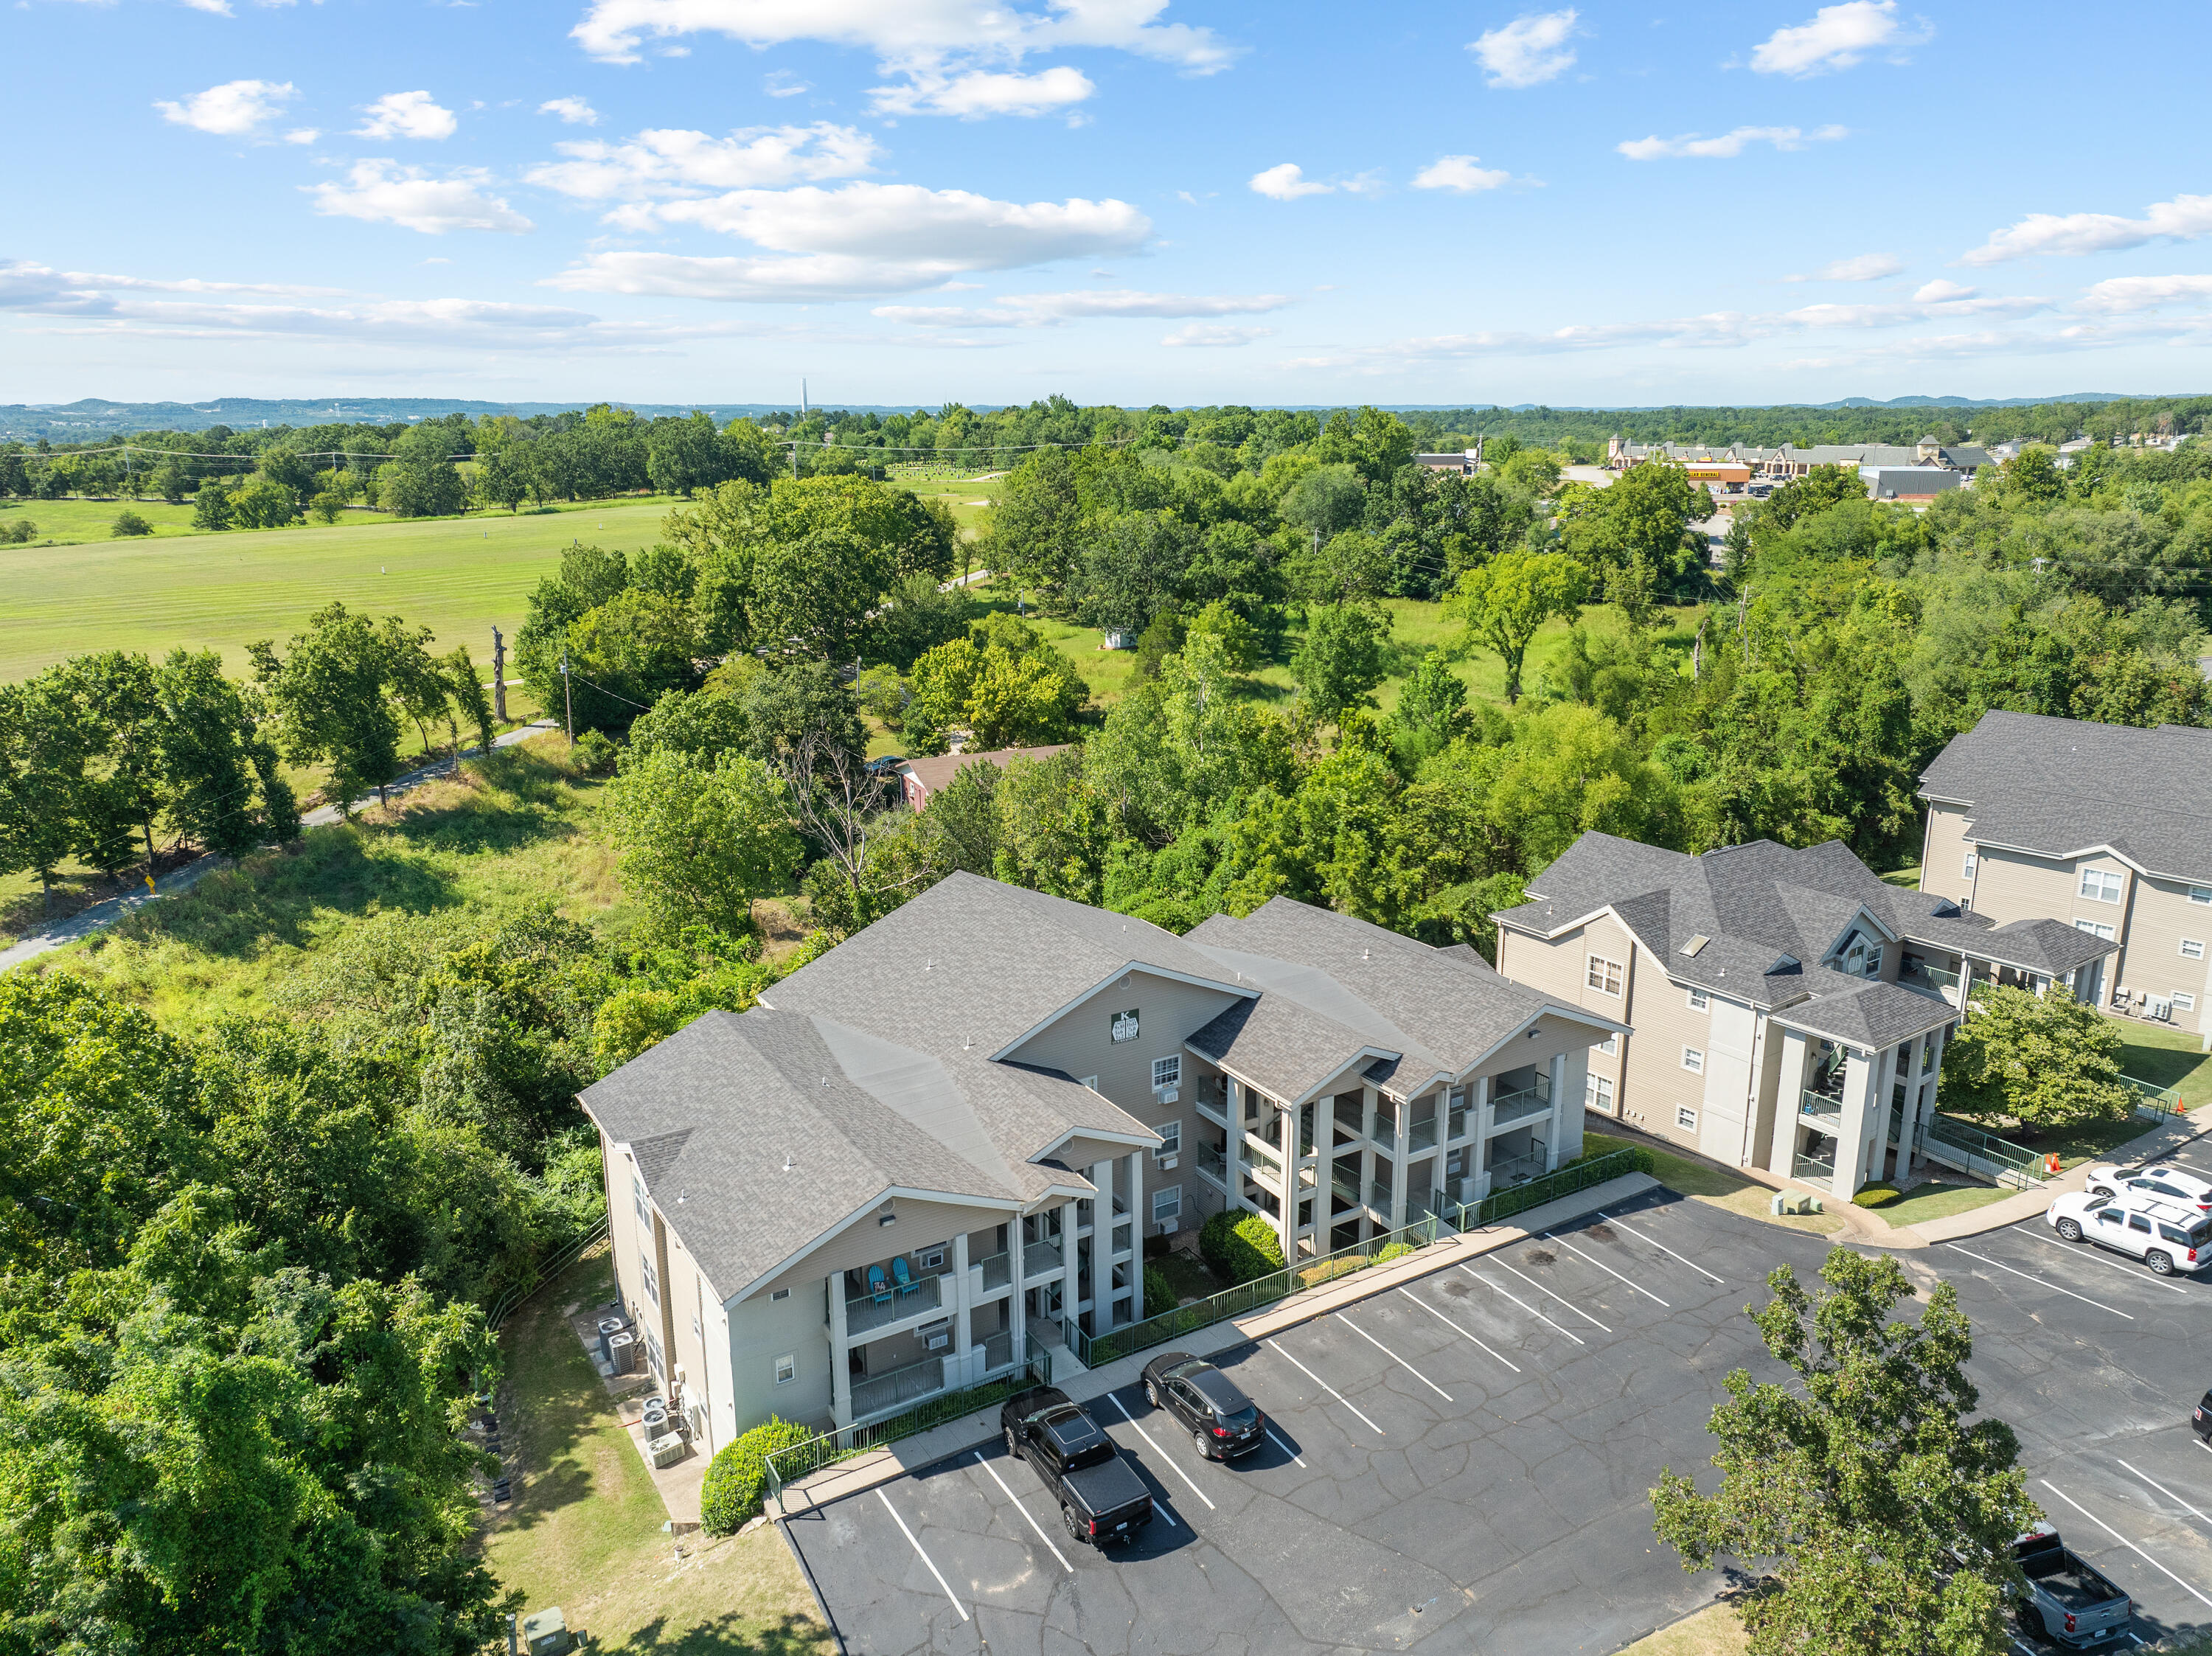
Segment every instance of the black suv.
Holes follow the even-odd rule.
[[[1173,1415],[1191,1432],[1194,1446],[1203,1457],[1224,1460],[1259,1447],[1265,1430],[1265,1418],[1256,1406],[1222,1371],[1209,1362],[1184,1353],[1172,1351],[1152,1361],[1143,1371],[1146,1395],[1153,1406]]]

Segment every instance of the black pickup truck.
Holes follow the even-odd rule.
[[[1152,1497],[1129,1463],[1120,1459],[1115,1444],[1084,1410],[1057,1388],[1040,1386],[1017,1394],[1002,1406],[1002,1427],[1009,1455],[1026,1460],[1059,1503],[1064,1524],[1072,1538],[1101,1546],[1133,1538],[1154,1517]]]

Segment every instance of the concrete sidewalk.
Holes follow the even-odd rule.
[[[1917,1242],[1898,1244],[1873,1240],[1875,1246],[1921,1246],[1978,1234],[2041,1216],[2058,1194],[2083,1190],[2090,1162],[2084,1162],[2033,1189],[1954,1216],[1899,1228],[1899,1233],[1917,1238]],[[2125,1165],[2152,1162],[2203,1135],[2212,1125],[2212,1106],[2205,1106],[2179,1118],[2160,1121],[2152,1130],[2097,1158],[2097,1162]]]
[[[1626,1202],[1659,1185],[1653,1178],[1637,1173],[1613,1180],[1516,1216],[1514,1222],[1447,1238],[1387,1266],[1370,1267],[1328,1285],[1294,1295],[1244,1317],[1223,1321],[1178,1338],[1173,1347],[1202,1357],[1246,1344],[1521,1240],[1604,1207]],[[996,1404],[868,1453],[824,1468],[788,1486],[782,1494],[786,1513],[806,1511],[886,1483],[981,1444],[997,1435]],[[1162,1348],[1152,1348],[1073,1376],[1054,1373],[1052,1381],[1078,1402],[1087,1403],[1134,1383]]]

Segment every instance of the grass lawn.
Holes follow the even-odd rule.
[[[353,823],[311,829],[295,849],[262,852],[205,877],[189,892],[135,913],[106,931],[41,960],[45,968],[77,973],[141,1001],[173,1028],[201,1023],[228,1012],[257,1012],[313,992],[313,968],[340,934],[381,917],[386,927],[435,926],[437,916],[514,905],[551,895],[571,918],[586,920],[618,908],[614,853],[597,827],[600,784],[569,771],[562,739],[550,735],[469,763],[458,780],[435,782]]]
[[[2202,1036],[2185,1031],[2160,1028],[2129,1021],[2115,1020],[2123,1038],[2122,1072],[2160,1088],[2179,1084],[2183,1107],[2192,1108],[2212,1102],[2212,1056],[2201,1050]]]
[[[1883,883],[1905,889],[1918,889],[1922,870],[1919,864],[1879,875]]]
[[[1743,1216],[1823,1235],[1832,1234],[1844,1228],[1842,1221],[1829,1214],[1774,1216],[1768,1210],[1773,1190],[1738,1174],[1707,1162],[1661,1150],[1645,1140],[1585,1130],[1584,1153],[1595,1154],[1632,1148],[1643,1149],[1655,1160],[1654,1177],[1677,1192]]]
[[[992,506],[996,503],[1004,483],[1002,475],[981,479],[940,481],[894,482],[921,498],[942,501],[951,512],[969,540],[977,539],[987,526]]]
[[[111,539],[113,522],[125,510],[133,511],[154,526],[154,538],[203,533],[191,525],[193,508],[190,503],[174,505],[158,500],[64,499],[50,500],[0,500],[0,521],[30,520],[35,526],[37,540],[64,543]]]
[[[1717,1603],[1623,1648],[1618,1656],[1743,1656],[1748,1648],[1747,1635],[1732,1605]]]
[[[559,1605],[571,1629],[588,1634],[592,1650],[644,1656],[830,1656],[836,1648],[787,1544],[772,1525],[738,1538],[687,1537],[680,1561],[663,1526],[667,1512],[581,1345],[564,1320],[567,1307],[603,1301],[612,1295],[606,1255],[587,1258],[523,1306],[501,1333],[507,1374],[498,1407],[503,1437],[515,1461],[514,1503],[484,1533],[483,1554],[503,1587],[521,1595],[526,1613]]]
[[[463,643],[488,670],[494,624],[504,629],[511,651],[523,619],[525,597],[574,538],[634,551],[653,545],[672,501],[655,497],[514,516],[498,512],[456,519],[393,520],[353,513],[337,525],[110,541],[105,525],[126,502],[32,502],[0,510],[0,516],[40,519],[40,507],[88,505],[105,513],[95,538],[79,545],[0,547],[0,610],[9,621],[0,638],[0,680],[21,680],[69,656],[109,649],[142,650],[160,658],[174,646],[220,649],[232,676],[246,673],[245,646],[264,637],[282,642],[332,598],[375,615],[394,614],[431,628],[440,651]]]
[[[1172,1250],[1163,1256],[1146,1259],[1146,1269],[1157,1269],[1165,1275],[1181,1302],[1205,1298],[1223,1290],[1227,1285],[1218,1280],[1195,1253]]]
[[[1922,1184],[1895,1202],[1878,1209],[1865,1210],[1892,1227],[1900,1228],[1970,1211],[2019,1193],[2010,1188],[1967,1184],[1930,1183]]]

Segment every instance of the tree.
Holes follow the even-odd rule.
[[[386,617],[380,633],[386,656],[386,674],[388,688],[401,713],[416,725],[425,758],[430,752],[429,729],[436,723],[448,719],[453,686],[444,665],[429,653],[428,646],[433,635],[428,627],[408,628],[398,616]]]
[[[2065,1128],[2093,1121],[2124,1119],[2133,1111],[2133,1095],[2119,1082],[2122,1036],[2114,1023],[2056,984],[2040,997],[2025,989],[1977,983],[1967,1017],[1947,1045],[1943,1060],[1943,1097],[1953,1111],[1992,1119],[2008,1119],[2031,1131]]]
[[[1302,697],[1322,722],[1340,722],[1350,708],[1374,707],[1373,693],[1386,676],[1384,650],[1392,628],[1389,612],[1378,608],[1351,605],[1311,607],[1307,611],[1305,633],[1292,658],[1290,670]]]
[[[780,889],[801,857],[801,844],[788,825],[792,801],[782,781],[756,759],[725,753],[710,767],[664,749],[623,770],[607,787],[607,806],[623,883],[667,934],[678,933],[686,924],[704,924],[731,937],[750,934],[753,900]]]
[[[317,521],[326,525],[335,524],[343,514],[347,503],[345,496],[333,490],[324,490],[313,494],[309,503],[310,511]]]
[[[2057,469],[2055,450],[2039,445],[2026,447],[2013,458],[2002,464],[1999,471],[2005,495],[2033,507],[2050,506],[2065,498],[2066,481]]]
[[[1231,671],[1241,674],[1251,672],[1266,659],[1266,642],[1256,628],[1241,612],[1224,601],[1216,599],[1188,619],[1185,636],[1205,635],[1219,640],[1224,661]]]
[[[132,510],[127,509],[118,514],[112,525],[111,537],[117,538],[145,537],[154,534],[153,525],[142,515]]]
[[[1286,562],[1285,573],[1291,588],[1310,602],[1339,605],[1348,603],[1378,604],[1390,588],[1394,557],[1389,543],[1361,530],[1352,529],[1300,549]]]
[[[1972,1353],[1971,1329],[1949,1283],[1937,1284],[1917,1324],[1887,1319],[1914,1289],[1897,1262],[1835,1249],[1820,1270],[1825,1292],[1809,1296],[1786,1265],[1767,1277],[1775,1298],[1754,1317],[1767,1352],[1794,1372],[1799,1384],[1753,1383],[1746,1369],[1732,1371],[1708,1429],[1719,1441],[1720,1488],[1710,1496],[1668,1469],[1652,1494],[1657,1536],[1698,1570],[1725,1554],[1771,1574],[1769,1587],[1737,1600],[1753,1656],[2002,1656],[2008,1644],[2002,1615],[2007,1589],[2019,1580],[2009,1547],[2038,1514],[2027,1495],[2013,1429],[1995,1419],[1966,1423],[1980,1402],[1963,1368]]]
[[[945,752],[955,730],[966,729],[974,749],[1049,744],[1071,739],[1076,717],[1089,697],[1088,687],[1066,658],[1011,616],[996,616],[971,627],[970,634],[929,651],[916,663],[912,677],[913,696],[903,725],[910,749],[921,755]]]
[[[1140,634],[1165,607],[1171,604],[1190,564],[1194,537],[1187,525],[1170,513],[1157,512],[1132,512],[1115,514],[1092,525],[1073,590],[1077,618],[1086,625],[1130,634]]]
[[[398,713],[390,699],[391,664],[386,637],[370,620],[335,602],[311,617],[306,632],[295,635],[281,659],[268,640],[249,646],[258,686],[277,718],[284,755],[295,763],[327,762],[331,769],[325,793],[343,814],[349,814],[352,802],[372,787],[380,794],[398,772]]]
[[[44,908],[51,911],[52,878],[81,840],[78,815],[86,784],[86,766],[92,744],[80,707],[59,674],[51,671],[23,684],[0,685],[0,870],[37,873],[41,882]]]
[[[495,734],[492,701],[465,646],[461,644],[438,663],[445,677],[448,698],[449,729],[454,714],[467,724],[476,736],[482,753],[488,756],[493,750]],[[453,731],[456,768],[459,757],[458,730]]]
[[[696,409],[688,418],[656,420],[647,430],[646,440],[647,474],[655,491],[690,497],[696,489],[714,486],[729,477],[725,446],[708,413]]]
[[[252,475],[228,498],[233,526],[252,530],[288,526],[299,516],[297,499],[290,489],[264,475]]]
[[[752,631],[761,644],[781,655],[842,664],[854,661],[861,651],[878,600],[890,581],[891,572],[880,548],[845,531],[826,530],[790,540],[771,541],[757,549],[753,568]]]
[[[1563,554],[1510,551],[1463,573],[1446,612],[1465,621],[1469,640],[1497,652],[1504,668],[1506,697],[1510,705],[1519,700],[1522,667],[1528,646],[1545,622],[1556,616],[1574,620],[1589,590],[1589,573],[1574,559]]]
[[[209,477],[202,480],[196,493],[192,524],[195,528],[219,532],[231,526],[230,492],[220,477]]]
[[[1441,750],[1464,731],[1468,723],[1466,684],[1450,669],[1445,652],[1433,649],[1425,652],[1401,690],[1390,721],[1394,743],[1409,773],[1424,759]]]
[[[161,715],[155,745],[168,799],[167,817],[175,831],[216,853],[234,858],[267,840],[283,843],[297,836],[299,824],[296,801],[283,777],[276,751],[259,735],[241,688],[224,676],[220,655],[212,650],[194,654],[178,648],[155,669],[155,688]],[[258,817],[255,810],[257,790],[261,798]]]
[[[1083,553],[1080,530],[1085,510],[1080,497],[1081,459],[1056,446],[1034,452],[1005,479],[979,554],[982,563],[1001,578],[1054,593],[1065,589],[1074,578]]]
[[[1651,462],[1632,467],[1609,486],[1599,488],[1577,483],[1563,488],[1558,504],[1562,542],[1567,550],[1583,560],[1609,591],[1640,557],[1655,573],[1662,587],[1671,586],[1697,567],[1703,541],[1687,533],[1687,525],[1712,516],[1711,496],[1678,465]]]
[[[521,500],[532,495],[534,446],[526,442],[512,442],[478,455],[475,488],[482,500],[505,507],[511,513],[518,513]]]
[[[960,587],[945,588],[930,573],[919,572],[898,578],[876,617],[874,644],[878,656],[902,671],[910,670],[917,659],[927,651],[964,634],[977,606]]]
[[[1303,531],[1309,541],[1316,537],[1324,540],[1358,524],[1364,511],[1365,492],[1358,473],[1349,464],[1334,464],[1308,470],[1291,485],[1277,503],[1277,513],[1285,523]]]
[[[383,468],[379,476],[379,501],[386,509],[400,517],[447,515],[464,510],[467,488],[452,458],[454,445],[452,429],[442,423],[426,422],[404,432],[394,444],[395,462]]]

